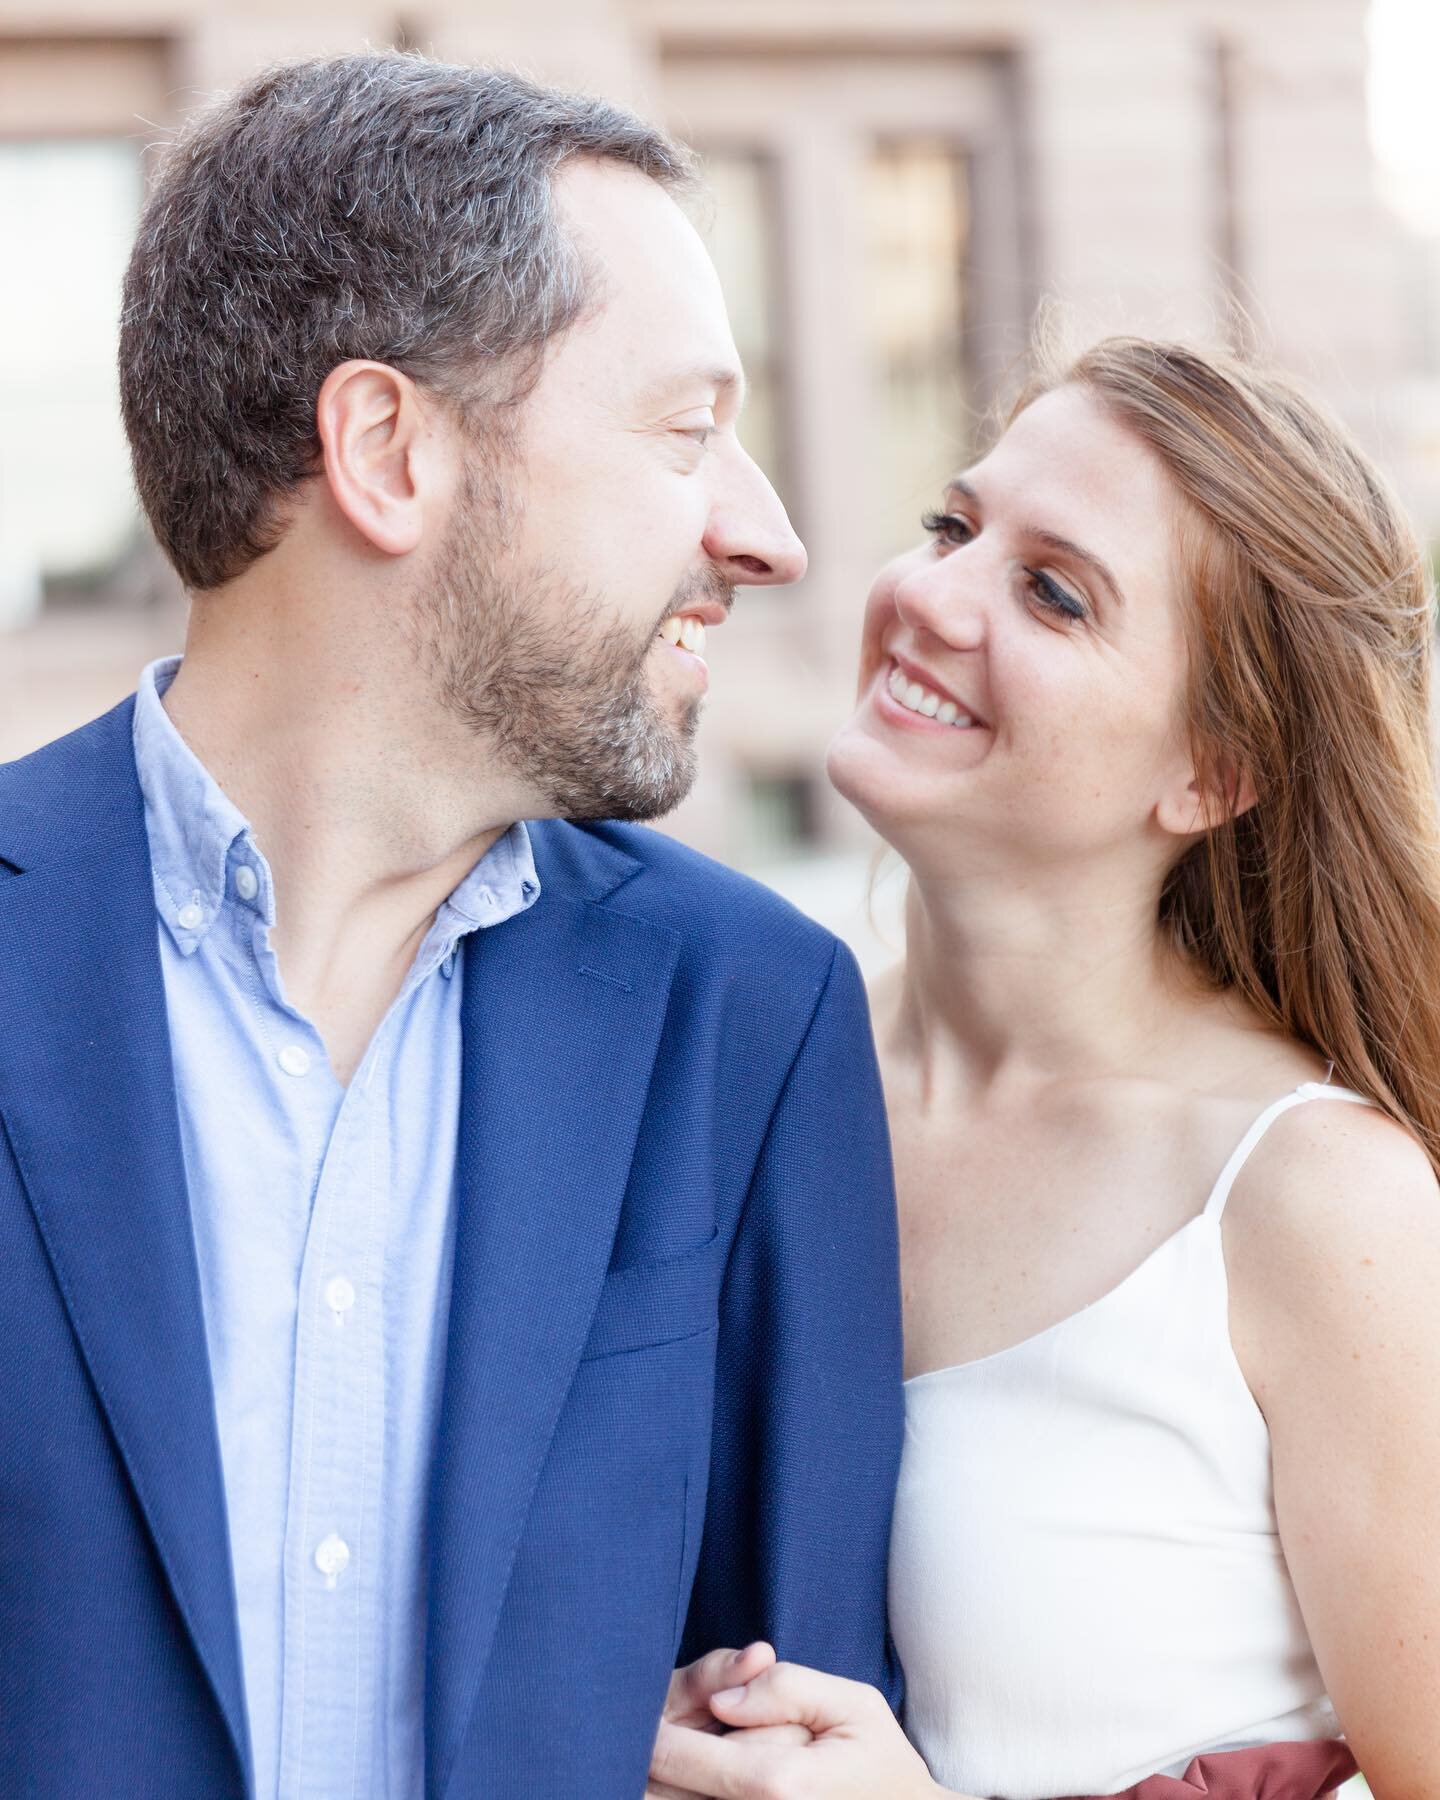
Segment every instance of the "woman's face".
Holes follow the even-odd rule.
[[[977,852],[1033,863],[1148,845],[1161,865],[1175,854],[1175,832],[1193,817],[1194,795],[1183,712],[1187,657],[1175,547],[1177,499],[1159,460],[1080,387],[1063,387],[1040,398],[1018,417],[991,452],[946,489],[939,513],[927,517],[927,539],[880,571],[868,600],[860,658],[858,710],[830,747],[829,772],[834,785],[909,859],[970,861]]]

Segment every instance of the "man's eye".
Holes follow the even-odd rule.
[[[689,439],[702,449],[706,448],[716,429],[715,424],[707,424],[674,428],[677,434]]]

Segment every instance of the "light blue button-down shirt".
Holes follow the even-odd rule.
[[[172,657],[143,672],[134,715],[134,740],[149,839],[180,1121],[217,1414],[257,1796],[262,1800],[421,1800],[423,1777],[426,1498],[443,1372],[454,1224],[453,1187],[461,1069],[460,982],[452,979],[460,939],[528,908],[540,891],[523,823],[503,835],[442,906],[347,1088],[336,1081],[317,1029],[287,1002],[270,938],[276,907],[271,873],[246,821],[180,737],[159,701],[180,663]]]

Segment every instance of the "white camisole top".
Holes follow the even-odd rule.
[[[1225,1166],[1205,1208],[1108,1294],[1069,1318],[1010,1348],[906,1382],[906,1436],[893,1525],[889,1591],[891,1629],[907,1676],[906,1729],[939,1784],[964,1794],[1018,1800],[1115,1793],[1159,1773],[1178,1777],[1197,1754],[1339,1735],[1283,1557],[1276,1524],[1268,1431],[1231,1348],[1221,1219],[1234,1179],[1267,1129],[1287,1109],[1315,1099],[1371,1104],[1339,1086],[1305,1084],[1261,1114]]]

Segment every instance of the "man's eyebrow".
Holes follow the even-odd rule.
[[[638,404],[643,409],[660,406],[686,393],[713,388],[718,398],[733,396],[738,411],[743,404],[746,390],[744,373],[735,365],[702,365],[666,376],[646,387],[638,397]]]
[[[1124,605],[1124,594],[1114,573],[1103,559],[1068,538],[1042,528],[1031,526],[1023,529],[1023,535],[1091,570],[1108,588],[1117,604]],[[947,485],[948,491],[960,493],[977,506],[981,505],[978,491],[962,475],[951,476]]]

